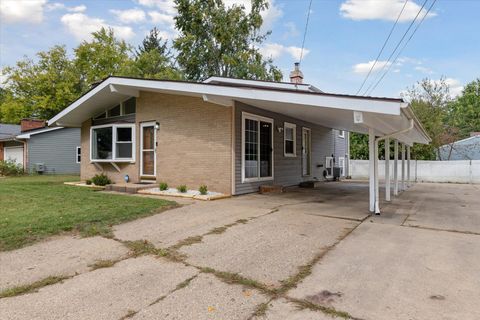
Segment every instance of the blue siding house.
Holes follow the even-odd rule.
[[[437,155],[438,160],[480,160],[480,133],[472,133],[472,136],[468,138],[454,142],[455,143],[444,145],[439,148],[439,155]]]

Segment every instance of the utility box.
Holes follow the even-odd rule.
[[[44,173],[45,171],[45,164],[43,163],[35,163],[35,171],[40,174]]]
[[[341,168],[339,167],[334,167],[333,170],[333,179],[335,180],[339,180],[340,178],[341,172]]]

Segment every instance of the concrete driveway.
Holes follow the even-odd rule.
[[[30,288],[32,292],[0,299],[0,319],[307,319],[351,318],[356,319],[480,319],[480,269],[480,186],[441,184],[417,184],[389,204],[383,204],[382,216],[369,216],[367,211],[368,187],[365,183],[326,183],[316,190],[293,188],[284,194],[250,195],[212,202],[187,202],[183,207],[114,227],[115,239],[59,237],[15,251],[0,253],[0,290]]]

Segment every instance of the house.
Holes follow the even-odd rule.
[[[19,125],[0,124],[0,160],[12,160],[23,167],[26,171],[31,173],[64,174],[80,173],[81,148],[80,150],[80,129],[76,128],[46,127],[46,123],[44,120],[30,119],[23,119]]]
[[[185,183],[191,190],[205,183],[212,191],[235,195],[259,191],[260,185],[271,184],[289,186],[316,179],[323,180],[324,171],[331,176],[333,166],[341,167],[342,175],[346,175],[348,156],[348,131],[368,133],[379,137],[388,135],[409,146],[416,142],[428,144],[428,137],[408,105],[400,99],[365,97],[325,93],[312,85],[304,84],[302,75],[294,74],[290,83],[247,80],[212,77],[200,83],[115,77],[108,77],[49,121],[49,126],[81,127],[81,178],[85,180],[103,171],[115,182],[130,181],[136,183],[144,181],[166,182],[173,187]]]
[[[472,132],[470,137],[448,144],[439,147],[439,153],[437,156],[437,160],[480,160],[480,132]]]

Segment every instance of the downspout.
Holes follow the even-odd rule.
[[[409,127],[389,134],[376,138],[375,139],[375,147],[378,151],[378,142],[387,138],[395,137],[397,135],[405,133],[411,131],[414,127],[414,119],[412,118],[413,119],[409,119],[410,123]],[[375,214],[380,214],[379,201],[379,195],[378,168],[379,167],[375,168]],[[377,160],[376,163],[378,163],[378,158],[373,160]],[[378,157],[378,152],[376,152],[376,156]]]

